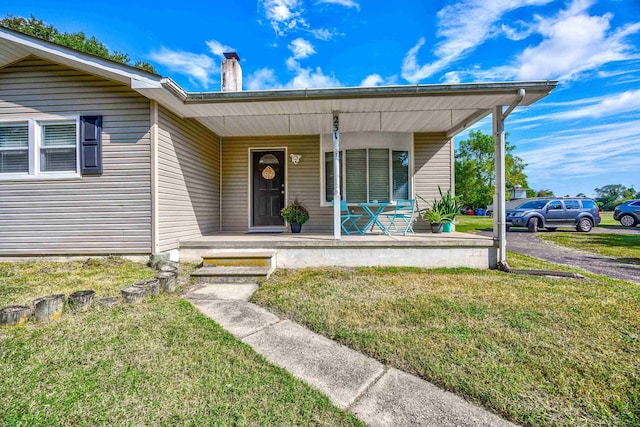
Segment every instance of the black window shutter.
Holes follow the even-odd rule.
[[[80,137],[81,175],[97,175],[102,174],[102,146],[101,142],[102,126],[102,116],[80,116]]]

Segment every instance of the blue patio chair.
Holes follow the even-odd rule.
[[[405,235],[409,232],[413,233],[414,231],[412,227],[415,211],[415,199],[409,200],[397,200],[394,212],[385,215],[389,221],[389,226],[387,227],[390,232],[398,233]]]
[[[354,214],[350,213],[349,209],[345,200],[341,200],[340,206],[341,210],[341,227],[344,233],[348,235],[354,232],[356,232],[362,235],[365,233],[358,227],[357,222],[362,218],[363,214]]]

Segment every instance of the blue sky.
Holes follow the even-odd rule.
[[[518,108],[506,122],[510,142],[517,146],[516,154],[524,159],[531,188],[552,190],[558,195],[593,194],[593,189],[610,183],[640,188],[640,0],[460,0],[456,1],[276,0],[195,1],[138,0],[134,1],[111,0],[92,7],[83,1],[0,0],[0,15],[33,15],[67,32],[83,31],[103,41],[109,48],[129,53],[132,59],[149,61],[163,76],[169,76],[189,91],[219,91],[219,64],[222,51],[236,50],[241,58],[245,89],[289,88],[559,79],[559,87],[548,97],[533,106]],[[489,117],[475,127],[491,133]]]

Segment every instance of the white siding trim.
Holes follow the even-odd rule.
[[[159,211],[158,166],[158,105],[156,101],[150,101],[150,133],[151,169],[151,227],[152,253],[158,253],[160,249]]]

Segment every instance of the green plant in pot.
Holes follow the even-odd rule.
[[[431,227],[431,231],[434,233],[442,233],[444,223],[449,220],[448,216],[445,213],[440,204],[434,201],[431,207],[426,209],[423,214],[423,218],[430,223]]]
[[[309,220],[309,213],[307,209],[296,198],[293,202],[289,203],[286,207],[281,210],[281,215],[286,222],[290,224],[291,232],[294,233],[300,233],[301,230],[301,226]]]
[[[444,222],[443,228],[445,232],[452,232],[452,224],[454,224],[456,216],[459,212],[461,208],[461,205],[457,197],[453,197],[450,189],[445,193],[443,193],[440,187],[438,187],[440,195],[440,201],[438,202],[440,209],[444,214],[448,218]]]

